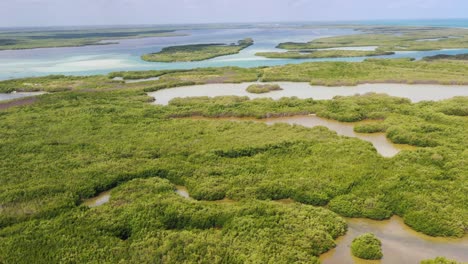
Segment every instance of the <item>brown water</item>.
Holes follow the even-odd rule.
[[[308,83],[302,82],[272,82],[271,84],[279,84],[283,90],[270,92],[265,94],[252,94],[247,92],[246,89],[251,83],[231,84],[233,83],[196,85],[165,89],[154,92],[148,94],[156,99],[155,104],[162,105],[167,105],[169,101],[175,98],[182,97],[210,96],[208,97],[233,95],[238,96],[246,96],[250,98],[269,98],[278,99],[284,97],[312,98],[317,100],[326,99],[331,99],[336,96],[349,96],[357,94],[363,94],[371,92],[379,93],[383,93],[394,96],[408,98],[414,102],[418,102],[424,100],[439,100],[451,98],[455,96],[468,96],[468,86],[438,85],[427,85],[417,84],[413,85],[405,84],[366,84],[350,87],[340,87],[312,86]]]
[[[301,125],[307,127],[323,126],[335,132],[339,135],[358,138],[372,143],[378,153],[385,157],[393,157],[401,151],[404,150],[412,150],[416,148],[408,145],[395,144],[386,138],[385,133],[371,133],[373,134],[358,133],[354,132],[354,126],[368,121],[351,123],[343,122],[321,118],[315,115],[309,115],[307,116],[298,116],[260,119],[250,118],[210,118],[196,117],[192,119],[201,120],[217,120],[240,121],[247,121],[262,122],[270,125],[278,123],[285,123],[293,125]]]
[[[108,202],[110,198],[110,191],[106,191],[101,193],[97,196],[86,200],[82,203],[90,207],[96,207],[104,204]]]
[[[320,256],[320,259],[323,264],[418,264],[421,260],[432,259],[438,256],[444,256],[448,258],[463,262],[468,262],[468,236],[461,238],[452,238],[432,237],[415,231],[403,223],[402,217],[394,216],[388,220],[381,221],[359,218],[345,218],[348,225],[348,230],[346,234],[336,240],[337,247]],[[350,249],[351,242],[355,237],[368,232],[374,233],[382,242],[383,259],[379,260],[365,260],[352,256]],[[176,193],[185,198],[190,198],[187,188],[183,186],[176,186]],[[286,205],[296,203],[291,198],[273,201]],[[212,203],[226,203],[231,204],[236,202],[229,199],[218,201]]]
[[[378,221],[366,219],[347,219],[348,229],[347,233],[336,240],[337,247],[320,256],[320,259],[323,264],[364,264],[374,263],[389,264],[416,264],[425,259],[432,259],[438,256],[444,256],[448,258],[462,262],[468,262],[468,236],[459,239],[453,238],[444,238],[428,236],[417,232],[406,226],[401,218],[397,216],[393,216],[390,220]],[[354,238],[362,234],[368,232],[374,233],[382,242],[383,259],[376,261],[363,260],[352,256],[350,248],[351,243]]]

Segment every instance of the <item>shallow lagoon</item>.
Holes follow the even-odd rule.
[[[263,65],[270,59],[255,56],[255,52],[277,50],[275,46],[280,42],[289,41],[307,41],[317,38],[347,34],[352,34],[353,30],[331,29],[294,29],[286,27],[275,27],[271,28],[208,29],[179,31],[176,33],[189,34],[185,36],[169,37],[156,37],[118,40],[118,44],[76,47],[48,48],[21,50],[10,50],[0,51],[0,79],[16,78],[30,76],[41,76],[51,74],[68,74],[79,75],[104,74],[112,71],[129,70],[174,69],[187,69],[201,67],[237,66],[252,67]],[[247,37],[253,37],[256,44],[244,50],[239,54],[221,57],[199,62],[159,63],[141,61],[140,56],[146,53],[156,52],[167,46],[206,43],[232,43]],[[279,65],[285,63],[272,61],[273,65]]]
[[[301,63],[309,61],[362,61],[367,57],[311,59],[300,60],[288,59],[270,59],[254,55],[258,52],[285,51],[276,47],[279,43],[288,41],[305,42],[322,37],[355,34],[359,32],[347,29],[304,28],[300,29],[285,25],[279,25],[275,27],[255,27],[231,29],[217,29],[183,30],[176,32],[189,35],[173,37],[156,37],[118,40],[118,44],[76,47],[48,48],[21,50],[10,50],[0,51],[0,80],[24,77],[39,76],[54,74],[79,75],[106,74],[113,71],[140,70],[185,69],[190,69],[202,67],[213,67],[232,66],[247,67],[270,66]],[[204,61],[194,62],[159,63],[141,61],[140,55],[159,51],[164,47],[178,45],[208,43],[231,43],[247,37],[252,37],[256,43],[238,54],[220,57]],[[454,50],[428,51],[419,52],[413,51],[398,52],[394,55],[384,56],[376,56],[382,58],[392,58],[411,57],[419,59],[425,56],[431,56],[439,54],[447,54],[452,55],[462,53],[468,53],[468,49]]]
[[[232,84],[228,83],[224,84],[211,84],[187,86],[161,90],[154,92],[148,94],[156,99],[155,104],[166,105],[174,98],[181,97],[210,96],[209,97],[232,95],[241,96],[247,96],[250,98],[269,98],[278,99],[282,97],[290,97],[295,96],[299,98],[312,98],[317,100],[326,99],[331,99],[336,96],[349,96],[357,94],[363,94],[371,92],[388,94],[394,96],[408,98],[414,102],[426,100],[441,100],[451,98],[455,96],[468,96],[468,86],[430,85],[386,84],[366,84],[350,87],[340,87],[312,86],[308,83],[302,82],[271,82],[280,85],[283,90],[262,94],[251,94],[244,90],[253,83],[248,83]]]

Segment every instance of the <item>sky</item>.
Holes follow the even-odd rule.
[[[468,0],[0,0],[0,27],[51,26],[92,25],[160,24],[211,23],[235,22],[339,21],[360,20],[395,19],[468,18]]]

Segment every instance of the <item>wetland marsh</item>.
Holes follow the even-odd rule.
[[[22,79],[0,81],[1,99],[0,108],[0,263],[109,262],[152,263],[415,263],[440,256],[462,262],[467,262],[468,199],[467,195],[468,67],[462,55],[433,60],[346,58],[347,62],[332,61],[299,63],[292,59],[264,59],[253,54],[263,51],[278,51],[274,45],[292,40],[328,52],[357,51],[368,52],[394,41],[398,37],[398,45],[439,48],[441,43],[463,50],[462,38],[445,38],[440,31],[421,32],[417,39],[439,39],[432,41],[415,41],[415,29],[408,29],[410,36],[402,34],[402,27],[378,27],[389,41],[378,44],[354,36],[356,27],[317,28],[259,25],[251,27],[182,29],[169,33],[188,35],[119,40],[119,44],[52,49],[0,51],[0,78],[28,76]],[[235,54],[198,62],[154,63],[135,61],[140,55],[178,44],[229,43],[246,37],[254,37],[255,43]],[[351,256],[350,243],[356,236],[373,232],[382,243],[383,259],[377,262],[364,262]],[[405,52],[396,47],[392,58],[407,55],[425,56],[437,51]],[[31,91],[48,92],[40,96],[22,99],[12,98]],[[376,34],[376,27],[360,26],[360,33]],[[85,76],[54,75],[35,77],[59,71]],[[456,54],[461,50],[436,52]],[[245,90],[254,84],[253,94]]]

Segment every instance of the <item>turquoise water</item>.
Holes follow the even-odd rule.
[[[287,41],[304,42],[318,38],[359,33],[353,30],[335,29],[320,29],[300,28],[296,25],[288,24],[265,27],[263,26],[232,29],[210,29],[188,30],[178,31],[190,35],[175,37],[159,37],[121,40],[119,44],[94,46],[0,51],[0,80],[36,76],[43,76],[52,74],[81,75],[106,74],[113,71],[130,70],[193,69],[191,68],[233,66],[246,67],[271,66],[300,63],[314,61],[362,61],[366,57],[346,58],[311,59],[304,60],[284,59],[271,59],[255,56],[255,52],[268,51],[281,51],[274,47],[279,43]],[[202,43],[231,43],[246,37],[253,37],[255,44],[235,55],[225,56],[199,62],[159,63],[141,61],[140,54],[156,52],[167,46]],[[389,56],[379,56],[383,58],[395,58],[410,57],[419,59],[425,56],[430,56],[438,54],[451,54],[468,53],[468,49],[432,51],[417,52],[405,51]],[[450,24],[455,27],[464,23],[468,24],[468,20],[452,21],[432,21],[432,25]],[[409,22],[401,21],[380,21],[379,23],[404,25]],[[424,25],[425,21],[412,21],[412,23]],[[377,24],[377,22],[367,21],[358,23]]]
[[[347,23],[351,23],[367,25],[382,25],[405,26],[424,26],[447,27],[457,27],[468,28],[468,19],[464,18],[460,18],[458,19],[431,19],[409,20],[381,20],[359,21],[353,21],[355,22],[350,21]]]
[[[268,65],[278,65],[296,62],[292,60],[273,60],[255,56],[255,52],[277,50],[275,46],[280,42],[291,41],[309,41],[316,38],[349,34],[353,34],[353,30],[325,29],[260,28],[247,28],[245,29],[211,29],[178,31],[191,35],[176,37],[161,37],[121,40],[119,44],[94,46],[58,48],[0,51],[0,79],[6,79],[30,76],[41,76],[51,74],[68,74],[77,75],[104,74],[112,71],[127,70],[174,69],[186,69],[202,67],[212,67],[229,66],[252,67]],[[167,46],[188,44],[207,43],[231,43],[247,37],[254,38],[255,44],[235,55],[225,56],[199,62],[163,63],[146,62],[141,60],[140,56],[145,53],[156,52]]]

